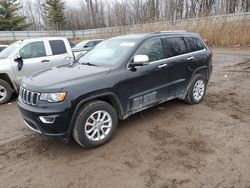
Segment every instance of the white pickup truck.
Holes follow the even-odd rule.
[[[18,92],[19,87],[23,78],[36,73],[50,68],[56,66],[68,64],[74,62],[74,55],[70,46],[69,42],[66,38],[58,37],[50,37],[48,38],[41,38],[21,40],[14,43],[5,49],[0,53],[0,104],[8,102],[11,98],[14,92]]]

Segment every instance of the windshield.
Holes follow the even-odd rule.
[[[2,51],[0,53],[0,59],[5,59],[9,57],[9,55],[19,47],[21,43],[19,40],[18,42],[16,42],[6,48]]]
[[[115,39],[111,39],[102,42],[95,47],[95,48],[78,59],[79,63],[89,63],[101,66],[114,66],[120,64],[127,56],[133,49],[137,41],[135,40],[126,40],[122,39],[122,40]]]

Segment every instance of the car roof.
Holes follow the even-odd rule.
[[[80,42],[79,43],[85,42],[98,41],[103,41],[105,39],[91,39],[87,40],[83,40]]]
[[[63,37],[41,37],[37,38],[31,38],[20,40],[21,41],[30,42],[34,42],[42,40],[64,40],[67,38]]]
[[[131,34],[119,36],[114,37],[111,39],[119,39],[123,40],[121,39],[139,40],[143,40],[145,39],[154,37],[159,36],[170,36],[174,35],[187,36],[198,36],[198,34],[190,32],[179,30],[170,31],[172,30],[168,31],[164,31],[148,33],[136,34]]]

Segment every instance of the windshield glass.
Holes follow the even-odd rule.
[[[20,47],[21,42],[19,41],[17,42],[16,42],[6,48],[2,51],[0,53],[0,59],[4,59],[8,58],[11,53],[16,50],[16,47],[17,49],[19,45]]]
[[[136,40],[125,40],[111,39],[102,42],[95,47],[95,48],[78,59],[79,63],[89,63],[101,66],[114,66],[120,64],[133,49],[136,43]]]

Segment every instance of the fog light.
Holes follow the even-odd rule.
[[[55,121],[56,116],[39,116],[39,119],[43,122],[41,123],[49,124],[53,124]]]

